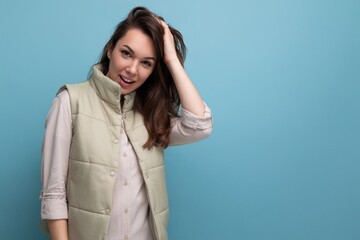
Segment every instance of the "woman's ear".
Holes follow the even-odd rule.
[[[107,56],[110,60],[112,51],[113,50],[111,45],[109,44],[107,48]]]

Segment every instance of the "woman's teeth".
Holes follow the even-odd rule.
[[[121,77],[124,82],[129,83],[133,83],[134,81],[127,79],[123,77]]]

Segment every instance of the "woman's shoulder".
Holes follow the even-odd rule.
[[[64,89],[60,89],[57,94],[57,96],[61,102],[63,102],[69,100],[69,93],[67,89],[65,87]]]
[[[56,99],[60,102],[60,106],[61,105],[64,107],[68,108],[70,105],[70,96],[68,91],[65,87],[64,89],[60,89],[57,94],[56,97]]]

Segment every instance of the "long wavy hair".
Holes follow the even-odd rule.
[[[151,149],[153,146],[165,148],[169,145],[170,128],[172,117],[178,117],[178,113],[180,105],[180,99],[172,76],[164,61],[164,44],[163,40],[164,30],[158,20],[164,20],[162,17],[155,14],[144,7],[136,7],[130,11],[126,19],[118,24],[113,34],[103,49],[98,64],[101,64],[103,74],[106,75],[108,73],[110,61],[107,55],[108,50],[112,50],[116,45],[117,41],[123,37],[129,29],[135,28],[140,30],[150,38],[154,45],[156,53],[156,63],[153,71],[146,81],[137,89],[134,102],[133,110],[139,112],[144,118],[144,123],[148,133],[149,137],[143,148]],[[183,40],[182,35],[179,31],[169,26],[169,28],[174,38],[177,56],[183,66],[186,54],[186,47]]]

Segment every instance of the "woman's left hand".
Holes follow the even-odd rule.
[[[174,38],[170,30],[168,25],[163,21],[159,20],[164,29],[164,61],[168,68],[172,76],[178,92],[180,99],[182,107],[192,113],[198,116],[202,117],[204,114],[205,107],[201,97],[197,90],[188,76],[179,59],[178,59],[175,45]]]
[[[160,20],[160,22],[164,29],[164,37],[163,35],[164,43],[164,61],[167,65],[174,61],[179,61],[178,57],[177,56],[175,45],[174,38],[170,30],[168,25],[164,21]]]

